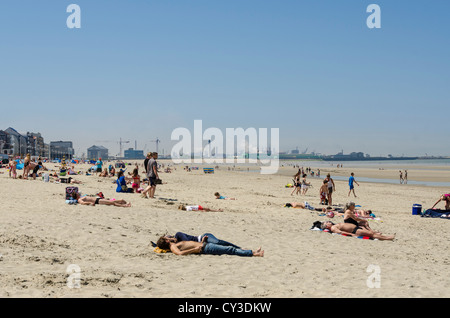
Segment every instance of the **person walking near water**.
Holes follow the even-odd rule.
[[[400,169],[399,172],[400,184],[402,184],[404,180],[403,177],[402,171]]]
[[[407,184],[407,171],[405,168],[404,177],[404,184]]]
[[[356,196],[354,189],[354,183],[355,183],[359,186],[358,182],[356,181],[354,177],[354,173],[352,172],[350,177],[349,180],[349,187],[350,189],[348,195],[349,197],[352,190],[355,198]]]

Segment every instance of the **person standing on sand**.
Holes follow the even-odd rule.
[[[148,171],[148,163],[152,156],[152,153],[150,152],[148,152],[146,158],[144,160],[144,164],[145,172],[147,175]]]
[[[325,179],[326,180],[329,182],[327,184],[328,188],[328,192],[327,197],[328,201],[328,205],[332,205],[332,194],[335,190],[335,185],[334,181],[331,177],[330,173],[328,173]]]
[[[13,160],[10,160],[9,163],[9,175],[11,178],[11,174],[14,179],[18,178],[17,177],[17,172],[16,168],[17,164],[17,161]]]
[[[407,184],[407,171],[405,168],[404,177],[404,184]]]
[[[348,195],[349,197],[352,190],[355,198],[356,196],[354,189],[354,183],[356,183],[359,187],[358,181],[357,183],[354,177],[354,173],[352,172],[350,177],[349,180],[349,187],[350,189]]]
[[[404,180],[403,177],[402,171],[400,169],[399,172],[400,184],[402,184]]]
[[[23,179],[28,179],[29,169],[30,171],[29,163],[30,165],[31,159],[29,152],[26,156],[26,157],[23,162]]]
[[[143,191],[141,196],[144,198],[154,198],[154,196],[156,188],[156,180],[159,179],[157,168],[157,164],[156,160],[158,157],[158,153],[154,152],[153,152],[151,157],[148,162],[147,175],[149,184],[145,190]],[[147,197],[147,193],[149,194]]]
[[[102,173],[102,167],[103,165],[102,158],[99,158],[96,163],[96,173]]]

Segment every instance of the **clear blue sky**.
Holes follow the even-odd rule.
[[[450,1],[440,0],[422,1],[296,0],[174,0],[170,1],[56,0],[0,1],[0,102],[1,108],[0,129],[12,127],[20,131],[42,132],[46,142],[57,140],[72,140],[78,155],[94,144],[104,145],[113,154],[118,151],[118,138],[138,142],[138,149],[155,150],[154,138],[161,139],[160,149],[168,153],[174,143],[170,141],[171,131],[178,127],[193,128],[194,119],[202,119],[204,128],[280,128],[280,150],[300,148],[331,155],[343,149],[345,153],[360,151],[374,155],[450,155],[449,142],[450,126],[448,122],[450,95]],[[66,7],[72,2],[81,6],[81,29],[68,29]],[[381,29],[368,29],[366,8],[371,2],[381,6]]]

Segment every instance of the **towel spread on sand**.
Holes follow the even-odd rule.
[[[450,219],[450,210],[431,209],[427,209],[422,215],[422,217],[440,218],[445,219]]]
[[[154,250],[152,250],[156,253],[166,253],[170,252],[170,250],[162,249],[156,246],[158,245],[154,242],[152,240],[151,243],[152,247],[154,247]]]

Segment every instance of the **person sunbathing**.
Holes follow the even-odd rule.
[[[332,233],[341,234],[352,236],[366,236],[374,239],[383,240],[394,240],[396,235],[384,235],[378,232],[375,232],[351,223],[341,223],[335,224],[330,221],[326,221],[321,224],[321,230],[328,230]]]
[[[56,177],[55,182],[56,183],[65,183],[78,184],[82,184],[82,182],[78,180],[76,180],[70,177],[68,178],[62,178]]]
[[[221,196],[219,192],[215,192],[214,197],[215,195],[216,199],[232,200],[236,200],[236,198],[230,198],[223,196]]]
[[[223,210],[221,209],[212,209],[204,207],[200,205],[179,205],[178,209],[186,211],[194,211],[213,212],[223,212]]]
[[[344,212],[344,223],[354,224],[354,225],[363,227],[367,229],[368,230],[372,231],[372,229],[370,228],[368,220],[365,218],[360,217],[355,214],[355,203],[353,202],[349,202],[345,205]]]
[[[99,177],[108,177],[109,175],[108,176],[108,171],[106,167],[100,174]]]
[[[181,232],[177,232],[174,236],[170,235],[165,235],[164,238],[166,238],[171,242],[175,243],[183,241],[188,241],[201,242],[204,237],[206,237],[206,242],[208,243],[212,243],[220,245],[229,246],[235,247],[240,249],[240,247],[229,242],[216,238],[213,234],[209,233],[205,233],[201,235],[197,236],[191,235]]]
[[[125,200],[121,199],[120,200],[104,199],[99,197],[95,198],[96,197],[83,196],[82,198],[78,192],[75,196],[77,201],[82,205],[88,205],[95,206],[96,204],[103,205],[113,205],[119,207],[131,207],[131,203],[127,203]]]
[[[312,207],[309,203],[305,201],[304,203],[302,202],[293,202],[287,203],[283,206],[286,207],[288,207],[304,209],[319,211],[325,212],[326,209],[324,208],[316,208]]]
[[[158,239],[157,246],[161,249],[165,250],[169,250],[176,255],[202,254],[213,255],[233,255],[249,257],[255,256],[260,257],[264,257],[264,250],[261,249],[261,247],[256,250],[246,250],[234,247],[235,246],[226,246],[207,242],[208,237],[206,236],[203,237],[201,242],[190,241],[186,241],[174,242],[164,236],[163,236]]]

